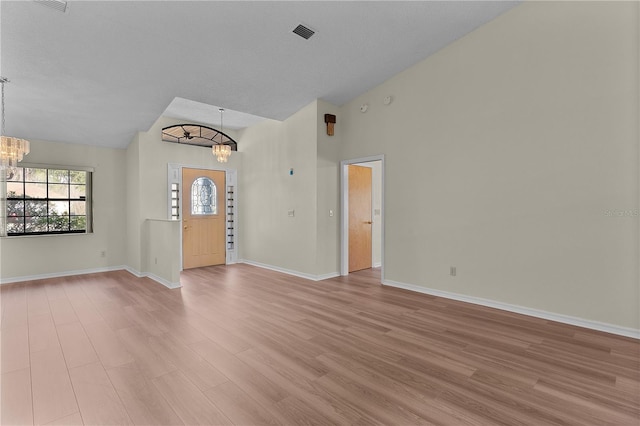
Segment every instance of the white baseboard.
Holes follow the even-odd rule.
[[[124,266],[120,265],[118,266],[104,267],[79,270],[75,270],[59,272],[16,277],[13,277],[0,279],[0,285],[21,282],[45,279],[88,274],[107,272],[128,269]]]
[[[337,277],[341,276],[340,275],[338,272],[331,272],[333,273],[321,274],[316,276],[315,281],[320,281]]]
[[[180,283],[172,283],[162,278],[150,273],[142,273],[126,265],[119,265],[110,267],[86,269],[82,270],[76,270],[60,272],[16,277],[0,279],[0,285],[21,282],[62,277],[107,272],[122,270],[124,270],[139,278],[147,277],[171,289],[177,288],[181,287]]]
[[[336,272],[326,274],[316,275],[310,274],[288,269],[253,261],[244,259],[237,262],[238,263],[243,263],[261,268],[283,273],[294,276],[314,281],[319,281],[331,278],[338,277],[340,274]]]
[[[375,263],[371,266],[374,268],[378,268],[382,266],[382,263],[380,262],[376,262],[378,263]]]
[[[180,282],[174,283],[176,282],[171,282],[153,274],[149,273],[145,276],[161,284],[170,289],[174,289],[182,287]]]
[[[147,277],[161,284],[170,289],[180,288],[181,286],[180,282],[173,283],[163,278],[151,273],[144,273],[136,270],[128,266],[124,266],[123,269],[135,276],[141,278]]]
[[[146,275],[127,265],[125,265],[124,267],[123,265],[123,269],[135,276],[139,278],[147,277],[146,276]]]
[[[536,309],[519,306],[476,297],[458,294],[390,280],[383,280],[382,284],[385,285],[431,295],[465,302],[498,309],[544,319],[609,333],[637,339],[640,339],[640,330],[585,319]]]

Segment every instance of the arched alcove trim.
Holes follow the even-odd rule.
[[[232,151],[237,151],[237,142],[226,134],[216,129],[202,125],[192,124],[180,124],[169,126],[162,129],[162,140],[167,142],[205,147],[211,148],[214,145],[229,145]]]

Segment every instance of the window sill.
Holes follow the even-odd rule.
[[[16,235],[6,236],[0,237],[0,239],[4,240],[17,239],[29,238],[46,237],[60,237],[75,236],[73,237],[92,235],[94,232],[85,232],[83,233],[71,233],[49,234],[20,235]]]

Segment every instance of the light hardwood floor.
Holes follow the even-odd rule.
[[[381,286],[378,271],[370,270],[320,282],[313,282],[246,265],[192,269],[182,274],[183,289],[170,290],[147,279],[139,279],[123,271],[21,283],[2,286],[1,424],[234,424],[238,425],[299,424],[413,425],[418,424],[516,424],[639,425],[640,341],[483,307]]]

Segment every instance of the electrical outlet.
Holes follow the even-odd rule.
[[[450,275],[452,276],[456,276],[457,272],[457,267],[453,266],[451,266],[450,269]]]
[[[103,258],[105,258],[107,253],[106,250],[102,250],[100,253],[100,256]]]
[[[333,210],[329,210],[329,216],[332,217],[334,216],[334,212]]]
[[[295,210],[288,210],[288,216],[290,217],[294,217],[295,215]]]

